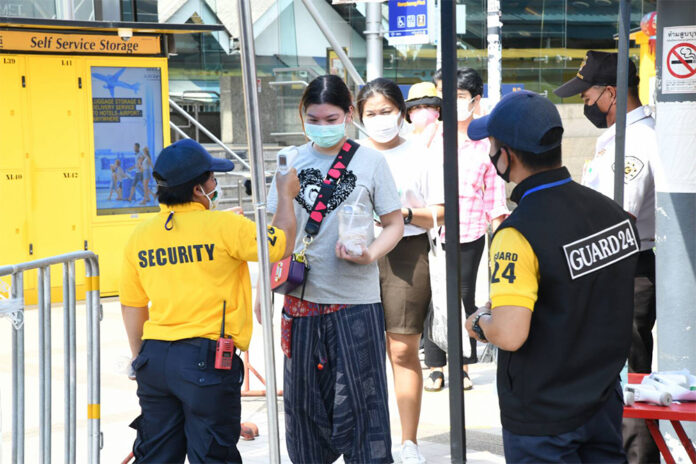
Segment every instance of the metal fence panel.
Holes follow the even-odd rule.
[[[76,387],[76,293],[75,260],[85,260],[86,284],[88,388],[87,408],[88,424],[88,463],[93,464],[99,463],[102,438],[100,427],[100,332],[101,310],[99,291],[99,269],[97,256],[91,251],[80,251],[0,268],[0,277],[8,275],[12,276],[12,286],[9,299],[0,301],[0,315],[9,318],[13,326],[12,337],[12,464],[24,464],[25,438],[25,354],[24,331],[24,272],[36,269],[38,273],[39,357],[39,454],[41,463],[51,463],[52,424],[51,385],[51,355],[52,351],[51,330],[51,296],[50,265],[63,264],[63,339],[64,354],[63,365],[65,372],[65,463],[76,463],[76,412],[77,408]]]

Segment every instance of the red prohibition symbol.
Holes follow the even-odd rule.
[[[685,79],[696,75],[696,47],[692,44],[684,42],[685,43],[680,43],[672,47],[668,54],[666,63],[669,73],[673,76],[680,79]],[[686,69],[682,70],[681,65]]]

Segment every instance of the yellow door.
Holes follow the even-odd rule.
[[[0,218],[0,265],[15,264],[29,260],[28,224],[27,213],[27,183],[26,160],[23,139],[23,119],[27,116],[24,110],[25,88],[22,83],[26,84],[23,56],[9,55],[0,55]],[[0,294],[7,296],[7,287],[0,282]],[[4,283],[9,285],[9,278],[3,278]],[[32,284],[27,280],[24,286]]]
[[[31,192],[29,205],[31,209],[30,243],[33,248],[32,260],[85,249],[85,190],[83,186],[85,133],[83,111],[84,83],[79,69],[83,63],[81,58],[54,56],[27,56],[27,106],[29,115],[26,130],[29,140],[30,188]],[[59,292],[62,279],[62,269],[55,267],[52,271],[52,287]]]

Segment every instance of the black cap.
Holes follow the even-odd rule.
[[[564,98],[579,94],[591,87],[596,85],[601,86],[617,86],[617,72],[618,54],[590,50],[587,53],[575,77],[554,90],[554,94],[560,97]],[[639,80],[635,65],[629,58],[628,75],[628,86],[631,87],[638,85]]]

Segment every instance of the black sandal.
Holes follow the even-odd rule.
[[[426,379],[424,386],[424,390],[430,392],[434,392],[441,391],[444,387],[445,379],[443,371],[432,371]]]

